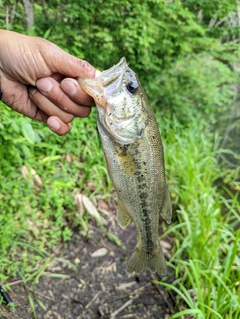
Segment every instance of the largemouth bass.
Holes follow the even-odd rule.
[[[98,111],[98,126],[108,171],[118,195],[118,204],[117,215],[120,226],[125,229],[133,219],[137,230],[138,238],[136,247],[128,263],[127,271],[139,273],[147,269],[162,275],[167,274],[167,266],[160,246],[158,233],[160,214],[170,224],[172,215],[171,200],[165,179],[164,158],[163,148],[159,131],[155,116],[144,91],[136,75],[127,65],[125,58],[121,58],[120,62],[93,79],[79,79],[80,86],[95,100]]]

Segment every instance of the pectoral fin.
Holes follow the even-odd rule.
[[[121,228],[126,228],[130,223],[132,219],[131,218],[128,214],[125,209],[122,205],[120,201],[119,200],[117,211],[118,221]]]
[[[171,223],[172,213],[172,205],[170,196],[169,191],[166,187],[166,194],[164,203],[161,211],[160,214],[167,223],[169,224]]]

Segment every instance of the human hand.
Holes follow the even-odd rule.
[[[59,135],[63,135],[70,131],[71,127],[70,123],[75,116],[82,117],[88,116],[91,110],[90,106],[94,105],[94,101],[82,90],[74,78],[79,77],[86,77],[91,78],[95,76],[96,69],[85,61],[79,59],[68,54],[52,43],[44,39],[40,38],[23,35],[10,31],[0,30],[0,89],[2,92],[2,101],[12,109],[33,119],[47,123],[50,129]]]

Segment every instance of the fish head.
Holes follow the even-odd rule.
[[[124,57],[119,62],[119,63],[107,70],[103,71],[100,75],[93,79],[78,79],[81,86],[94,100],[98,110],[98,123],[114,141],[120,144],[127,145],[133,143],[140,138],[146,125],[146,117],[147,113],[143,112],[145,107],[144,99],[145,95],[140,83],[136,75],[128,66]]]

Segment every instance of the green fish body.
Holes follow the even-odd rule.
[[[170,224],[172,213],[170,195],[165,181],[164,154],[160,135],[154,112],[136,75],[127,65],[125,58],[122,58],[118,64],[103,72],[94,79],[79,79],[80,86],[94,98],[98,111],[98,129],[100,134],[108,171],[118,195],[118,220],[121,227],[125,229],[133,219],[137,230],[138,236],[136,248],[129,260],[127,271],[139,273],[147,269],[162,275],[167,274],[167,266],[160,245],[158,235],[160,214]]]

